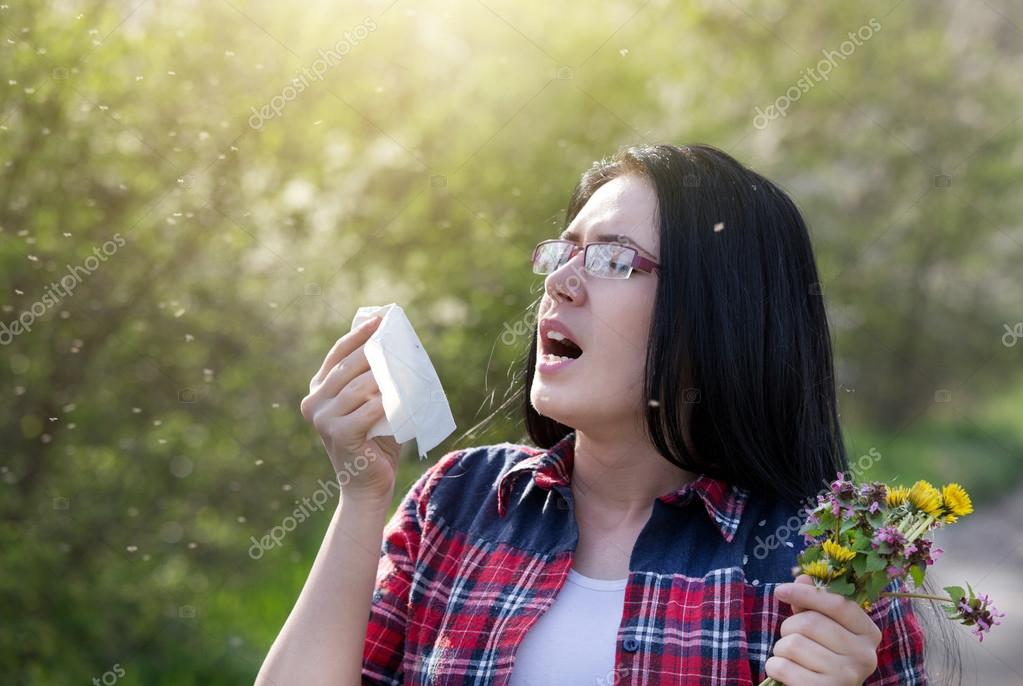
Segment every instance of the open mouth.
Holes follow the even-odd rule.
[[[543,340],[543,354],[550,355],[559,358],[576,359],[582,355],[583,351],[576,343],[558,331],[548,331]]]

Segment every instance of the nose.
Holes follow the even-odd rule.
[[[583,250],[576,248],[570,258],[558,268],[546,276],[544,283],[546,293],[556,304],[565,301],[578,305],[583,303],[585,298],[585,271],[583,261]]]

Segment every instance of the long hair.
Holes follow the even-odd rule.
[[[794,203],[778,186],[711,145],[645,145],[626,148],[595,163],[583,174],[572,195],[563,221],[566,228],[599,187],[622,174],[640,174],[652,183],[657,196],[660,264],[645,370],[646,426],[649,438],[663,458],[680,468],[762,490],[796,503],[812,496],[848,467],[838,417],[829,329],[807,226]],[[526,362],[523,410],[528,435],[539,446],[547,448],[572,429],[536,412],[529,398],[538,350],[535,326]]]
[[[652,183],[657,198],[660,266],[645,369],[646,426],[648,437],[664,459],[686,470],[706,474],[799,504],[812,503],[840,471],[850,471],[838,415],[830,333],[808,228],[793,200],[777,185],[711,145],[632,145],[593,163],[576,184],[565,213],[563,229],[568,226],[599,187],[622,174],[640,174]],[[529,438],[538,447],[549,448],[573,429],[535,411],[530,396],[537,355],[537,330],[533,326],[529,347],[519,365],[517,388],[493,414],[464,433],[458,442],[471,435],[517,399]],[[916,611],[926,633],[940,634],[942,682],[962,683],[960,646],[940,607],[928,601],[929,612]],[[935,594],[931,580],[924,581],[923,593]],[[530,307],[535,323],[538,298]]]

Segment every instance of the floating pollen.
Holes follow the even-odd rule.
[[[724,228],[724,224],[723,222],[719,222],[714,225],[713,229],[715,232],[719,232],[723,230]]]

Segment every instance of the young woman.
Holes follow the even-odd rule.
[[[328,353],[300,407],[317,429],[337,472],[346,471],[341,500],[301,595],[261,669],[258,684],[493,684],[497,685],[756,684],[770,675],[789,686],[926,684],[923,632],[908,598],[885,598],[869,611],[794,574],[806,506],[842,471],[849,472],[837,412],[829,330],[807,227],[794,204],[776,185],[713,147],[657,145],[628,148],[586,170],[570,200],[563,234],[541,242],[533,252],[533,272],[546,275],[523,377],[525,425],[533,446],[506,443],[455,450],[443,456],[415,482],[388,523],[398,449],[392,438],[364,439],[384,410],[361,346],[376,323],[348,332]]]

